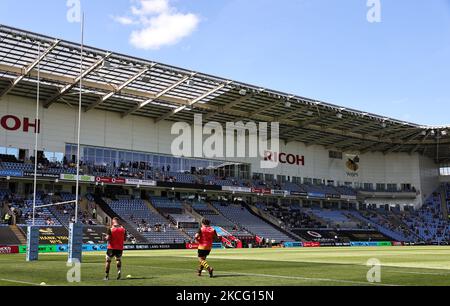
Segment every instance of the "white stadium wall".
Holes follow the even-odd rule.
[[[260,164],[261,158],[244,159],[240,158],[217,158],[221,160],[236,161],[250,163],[253,171],[259,173],[329,180],[342,183],[346,182],[359,183],[379,183],[410,184],[420,191],[422,195],[429,195],[438,185],[437,165],[430,159],[423,157],[418,154],[394,153],[385,155],[381,153],[366,153],[359,156],[358,171],[352,171],[345,165],[348,160],[345,153],[342,160],[329,158],[329,151],[320,146],[307,146],[299,142],[291,142],[286,145],[281,140],[280,147],[280,152],[304,157],[304,165],[279,164],[275,169],[261,169]],[[165,121],[155,124],[151,119],[137,116],[129,116],[123,119],[118,113],[96,110],[92,110],[83,114],[82,120],[81,143],[86,145],[165,154],[171,154],[171,142],[177,136],[170,133],[172,122]],[[41,124],[41,130],[39,136],[39,148],[46,151],[65,153],[65,143],[76,143],[76,132],[77,108],[62,104],[55,104],[48,109],[40,108]],[[9,96],[5,96],[0,103],[0,111],[1,117],[10,115],[19,118],[22,122],[22,126],[15,130],[8,130],[3,127],[0,128],[0,146],[32,150],[34,146],[34,131],[32,127],[27,133],[23,131],[23,118],[29,118],[32,123],[35,117],[35,100]],[[11,128],[15,124],[11,118],[8,123]]]

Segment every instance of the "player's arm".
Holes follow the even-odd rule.
[[[109,241],[111,236],[112,232],[110,228],[108,228],[107,234],[105,236],[105,240],[108,241]]]
[[[214,229],[214,240],[218,240],[220,237],[217,233],[216,229],[215,231]]]
[[[201,230],[199,230],[195,235],[195,240],[198,241],[200,240],[201,236]]]

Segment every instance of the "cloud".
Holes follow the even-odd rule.
[[[168,46],[176,44],[183,39],[191,35],[198,27],[200,20],[198,16],[192,13],[181,13],[175,8],[170,5],[169,0],[130,0],[136,4],[131,6],[130,11],[131,16],[124,16],[112,17],[113,20],[125,26],[137,26],[138,28],[132,31],[130,37],[130,43],[137,48],[149,50],[157,50],[164,46]]]
[[[129,17],[123,16],[112,16],[113,20],[123,25],[132,25],[137,23],[136,21]]]

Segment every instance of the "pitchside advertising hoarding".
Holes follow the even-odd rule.
[[[23,172],[19,170],[0,170],[0,177],[21,177],[23,176]]]
[[[77,175],[73,174],[61,174],[60,177],[61,180],[76,181],[77,179]],[[84,175],[80,175],[79,177],[79,181],[84,182],[95,182],[95,178],[94,176]]]

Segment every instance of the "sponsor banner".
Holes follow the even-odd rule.
[[[83,244],[82,249],[83,252],[88,251],[86,252],[101,251],[106,251],[107,249],[107,244]]]
[[[272,190],[271,189],[263,188],[251,188],[251,192],[253,193],[268,194],[272,194]]]
[[[325,198],[326,196],[325,194],[321,193],[310,192],[309,194],[308,192],[308,196],[312,198]]]
[[[346,200],[356,200],[357,198],[356,196],[352,195],[341,195],[341,199]]]
[[[405,245],[401,242],[393,241],[392,244],[392,246],[402,246]]]
[[[219,191],[222,190],[222,186],[218,185],[214,185],[194,184],[189,183],[173,182],[168,182],[158,181],[157,184],[158,187],[171,188],[189,189],[206,190],[215,190]]]
[[[290,191],[290,195],[293,196],[297,196],[304,197],[308,196],[308,193],[306,192]]]
[[[285,190],[272,190],[271,193],[273,195],[284,196],[289,194],[289,192]]]
[[[126,183],[126,179],[122,178],[103,177],[96,177],[95,180],[95,182],[99,183],[114,184],[124,184]]]
[[[336,243],[334,242],[320,242],[320,246],[323,247],[335,247],[336,245]]]
[[[247,193],[251,193],[252,191],[252,189],[251,188],[235,186],[222,186],[222,190],[225,191],[238,192]]]
[[[320,247],[321,245],[321,243],[319,242],[303,242],[303,247]]]
[[[125,182],[126,184],[130,185],[151,186],[156,186],[156,181],[150,180],[131,179],[130,179],[126,179]]]
[[[186,248],[185,244],[170,243],[168,244],[128,244],[124,245],[124,250],[143,250],[162,249],[184,249]]]
[[[283,244],[285,248],[290,248],[301,247],[303,246],[302,242],[284,242]]]
[[[0,176],[9,177],[21,177],[23,176],[23,172],[19,170],[0,170]]]
[[[59,176],[61,175],[52,173],[44,172],[39,172],[38,170],[37,175],[37,177],[42,178],[56,178],[54,179],[61,177]],[[34,177],[34,172],[26,171],[24,173],[23,171],[23,176],[30,177]]]
[[[385,236],[379,232],[374,230],[355,230],[323,229],[315,229],[311,230],[301,229],[293,229],[293,232],[301,237],[306,241],[327,242],[346,242],[355,241],[353,242],[362,241],[362,242],[369,241],[391,241],[391,238]]]
[[[76,181],[77,177],[76,175],[72,174],[61,174],[60,177],[61,180],[65,180]],[[94,176],[84,175],[80,175],[80,176],[79,180],[83,182],[95,182],[95,178]]]
[[[357,242],[351,242],[351,246],[362,247],[369,247],[386,246],[392,246],[392,244],[390,241],[386,241],[378,242],[377,241],[373,242],[368,242],[361,241]]]
[[[19,249],[18,246],[0,246],[0,254],[15,254],[19,253]]]
[[[198,249],[199,244],[197,243],[186,243],[185,248],[188,249]],[[213,243],[213,249],[223,248],[222,247],[222,243]]]
[[[333,199],[341,199],[341,196],[336,194],[326,194],[326,198]]]
[[[337,247],[347,247],[351,246],[350,242],[336,242],[335,245]]]

